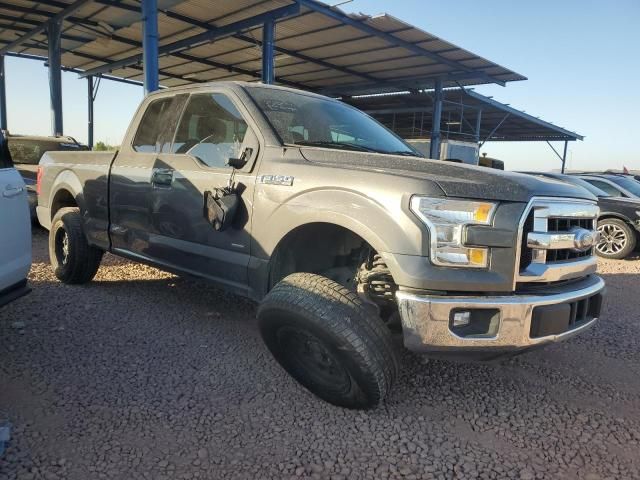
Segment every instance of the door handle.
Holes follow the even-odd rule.
[[[3,197],[8,198],[14,197],[20,194],[24,191],[24,187],[20,186],[7,186],[3,192]]]
[[[169,187],[172,185],[174,174],[174,170],[170,169],[160,168],[156,168],[158,169],[153,169],[151,181],[152,185],[156,186]]]

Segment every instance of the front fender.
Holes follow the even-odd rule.
[[[333,188],[305,191],[277,205],[271,205],[271,214],[264,216],[265,220],[254,225],[254,237],[256,241],[254,255],[266,259],[272,255],[280,241],[291,231],[306,224],[317,223],[329,223],[348,229],[367,241],[376,251],[398,253],[410,255],[421,255],[424,232],[415,221],[406,214],[401,207],[402,199],[390,200],[387,205],[351,190]],[[261,200],[268,202],[268,197]]]

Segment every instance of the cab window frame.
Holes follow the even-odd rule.
[[[216,95],[222,95],[232,104],[246,125],[247,129],[245,132],[241,145],[245,145],[249,134],[252,136],[258,146],[258,150],[262,150],[262,140],[259,134],[259,130],[253,122],[252,118],[240,100],[231,91],[217,90],[198,90],[190,92],[185,102],[179,117],[175,125],[171,142],[171,151],[163,153],[165,155],[174,155],[188,157],[197,165],[203,169],[219,172],[230,173],[233,168],[227,165],[221,166],[213,165],[209,165],[188,153],[178,153],[173,151],[175,145],[178,132],[191,101],[193,97],[205,95],[211,96]],[[260,151],[252,153],[252,158],[243,168],[236,171],[240,172],[250,172],[257,160]]]

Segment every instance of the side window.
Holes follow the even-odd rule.
[[[249,127],[238,110],[228,97],[219,93],[209,93],[207,94],[195,94],[191,96],[178,126],[172,149],[173,153],[191,155],[207,166],[218,168],[228,167],[227,162],[229,158],[236,158],[241,154],[242,146]]]
[[[137,130],[132,146],[136,152],[145,153],[152,153],[169,152],[177,120],[179,116],[180,112],[188,98],[188,94],[183,94],[156,100],[150,103],[144,113]]]
[[[618,197],[622,196],[621,192],[616,188],[606,182],[595,180],[589,179],[585,179],[590,183],[596,187],[604,191],[608,194],[614,197]]]

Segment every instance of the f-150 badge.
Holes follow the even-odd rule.
[[[259,183],[265,184],[285,186],[293,186],[294,176],[274,175],[262,175],[259,179]]]

